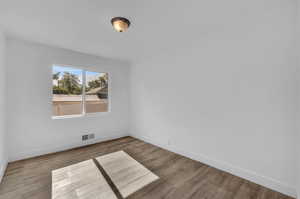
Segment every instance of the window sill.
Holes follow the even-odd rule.
[[[52,116],[53,121],[54,120],[67,119],[76,118],[93,117],[106,115],[110,113],[110,110],[109,112],[105,112],[89,113],[76,115],[72,115],[58,116]]]

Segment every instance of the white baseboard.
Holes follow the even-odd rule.
[[[234,166],[225,162],[213,159],[201,154],[196,154],[192,152],[187,152],[181,149],[179,149],[174,146],[170,146],[166,144],[141,135],[132,135],[130,136],[135,137],[144,141],[160,147],[171,151],[178,154],[185,156],[213,167],[240,177],[242,178],[263,186],[268,188],[279,192],[292,197],[297,197],[296,188],[292,186],[286,184],[279,181],[263,175],[261,175],[255,172],[249,170]]]
[[[94,144],[100,142],[106,141],[119,138],[126,136],[128,136],[128,134],[120,133],[116,133],[118,134],[113,134],[96,139],[94,139],[90,141],[69,143],[68,145],[58,145],[49,147],[45,147],[31,150],[19,152],[18,154],[10,155],[9,160],[9,162],[11,162],[25,159],[35,157],[42,155],[58,152],[70,149],[84,146]]]
[[[0,184],[2,181],[3,177],[5,173],[5,171],[7,167],[7,162],[6,162],[2,165],[0,165]]]

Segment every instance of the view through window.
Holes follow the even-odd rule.
[[[103,73],[88,71],[80,69],[68,67],[60,66],[53,66],[53,72],[52,76],[53,86],[53,97],[52,101],[53,107],[53,116],[83,115],[87,113],[107,112],[109,107],[108,100],[108,79],[108,73]]]

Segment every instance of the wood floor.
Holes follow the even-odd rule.
[[[193,160],[184,157],[141,141],[131,137],[127,137],[119,139],[89,146],[30,159],[15,162],[9,164],[2,182],[0,186],[0,199],[51,199],[51,171],[110,153],[122,150],[128,154],[147,168],[157,175],[160,178],[126,198],[131,199],[228,199],[290,199],[292,198],[229,174]]]

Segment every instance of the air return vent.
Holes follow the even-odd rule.
[[[95,137],[95,135],[93,134],[85,134],[87,135],[82,135],[82,141],[91,140],[89,139],[94,139]]]

